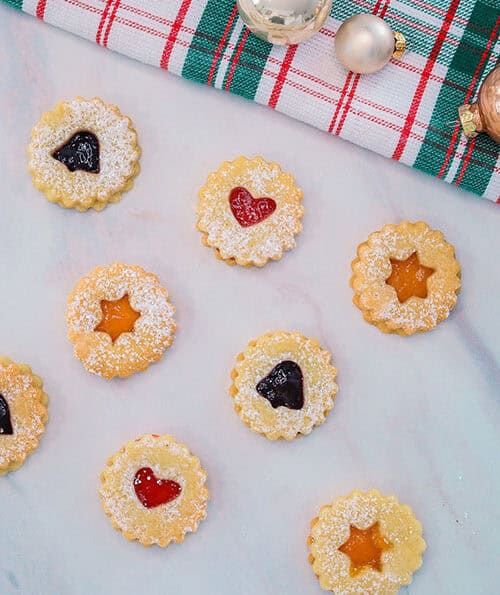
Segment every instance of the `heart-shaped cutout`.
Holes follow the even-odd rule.
[[[263,221],[273,214],[277,206],[275,201],[271,198],[254,198],[250,192],[245,187],[237,187],[230,191],[229,202],[232,213],[241,227],[249,227],[257,224]]]
[[[71,173],[78,169],[89,173],[100,173],[100,154],[99,141],[94,133],[87,131],[80,131],[71,136],[64,144],[52,153],[52,157],[66,166]]]
[[[4,398],[0,393],[0,435],[13,435],[13,429],[11,421],[10,412],[8,404]]]
[[[275,366],[271,372],[257,384],[256,389],[258,393],[269,401],[273,408],[277,408],[281,406],[291,409],[298,410],[302,409],[304,404],[303,383],[303,375],[300,366],[296,363],[289,360],[285,360]]]
[[[148,467],[144,467],[137,471],[134,478],[134,487],[137,498],[145,508],[153,508],[170,502],[176,499],[180,494],[182,490],[181,485],[172,480],[160,479],[156,477],[152,469]]]

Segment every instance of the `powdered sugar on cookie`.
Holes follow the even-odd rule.
[[[111,265],[96,268],[93,272],[79,281],[69,297],[66,317],[69,337],[74,344],[76,357],[81,359],[88,371],[109,378],[116,376],[128,376],[134,372],[146,369],[150,363],[160,360],[165,350],[172,344],[176,327],[174,316],[175,309],[169,301],[167,290],[161,286],[157,277],[137,266],[115,263]],[[107,333],[95,331],[102,317],[101,301],[117,301],[126,294],[129,296],[130,306],[141,315],[134,324],[133,332],[123,332],[114,343]]]
[[[335,381],[337,370],[332,366],[330,353],[322,349],[316,340],[307,338],[300,334],[280,331],[264,335],[255,341],[250,342],[244,352],[240,354],[232,373],[233,383],[231,390],[235,408],[243,421],[254,431],[274,440],[281,438],[290,440],[298,436],[310,433],[314,427],[323,423],[333,406],[338,387]],[[285,406],[273,407],[257,390],[258,383],[264,378],[278,365],[285,361],[290,361],[299,366],[303,377],[303,406],[298,409],[292,409]]]
[[[147,434],[125,445],[108,461],[108,465],[101,475],[101,483],[100,494],[104,510],[111,520],[114,527],[122,532],[127,539],[140,541],[144,545],[156,544],[166,548],[171,541],[182,542],[186,533],[196,531],[200,521],[206,516],[206,510],[209,494],[206,485],[206,473],[197,457],[192,454],[186,446],[175,441],[172,436]],[[156,477],[176,481],[181,488],[179,496],[171,501],[153,508],[145,508],[136,495],[134,487],[134,478],[138,470],[145,467],[151,469]]]
[[[305,211],[301,205],[302,191],[295,186],[293,178],[290,174],[283,173],[278,164],[265,162],[261,157],[251,159],[240,157],[232,162],[224,162],[218,171],[209,175],[206,184],[199,192],[199,201],[197,209],[198,221],[197,227],[203,234],[203,242],[216,250],[219,257],[231,264],[235,263],[245,266],[263,266],[270,260],[279,260],[284,251],[295,247],[295,235],[302,230],[301,219]],[[242,226],[232,212],[229,197],[234,188],[243,188],[250,193],[258,211],[258,201],[267,198],[275,202],[276,207],[271,214],[255,224]]]
[[[82,211],[91,208],[99,210],[105,207],[108,202],[115,202],[120,199],[122,193],[132,187],[132,181],[139,170],[140,149],[137,142],[137,134],[133,128],[130,119],[122,114],[116,106],[107,105],[98,98],[88,99],[78,97],[70,101],[59,103],[52,111],[44,113],[40,121],[33,129],[30,143],[28,147],[29,167],[35,186],[44,192],[50,201]],[[53,153],[63,145],[76,133],[87,130],[96,136],[100,152],[100,173],[90,173],[86,171],[69,171],[65,165],[54,158]]]

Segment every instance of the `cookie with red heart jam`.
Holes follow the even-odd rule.
[[[246,267],[255,266],[262,267],[270,260],[279,260],[285,251],[295,247],[295,237],[302,229],[301,220],[304,214],[302,203],[302,192],[295,184],[292,175],[283,172],[278,164],[266,162],[261,156],[253,158],[239,157],[231,162],[224,162],[217,171],[209,175],[205,185],[199,192],[197,229],[202,232],[202,242],[207,246],[213,248],[216,257],[231,265],[238,264]]]
[[[128,443],[109,459],[107,466],[101,475],[100,495],[104,511],[110,518],[112,525],[130,541],[135,540],[146,546],[157,545],[165,548],[172,542],[183,542],[186,533],[196,531],[200,521],[205,518],[209,494],[206,484],[207,475],[198,458],[192,454],[186,446],[177,442],[169,435],[146,434]]]
[[[256,340],[250,342],[247,347],[237,358],[236,364],[231,374],[233,382],[230,391],[236,411],[244,423],[252,430],[272,440],[281,439],[292,440],[298,436],[310,433],[313,428],[323,423],[333,406],[338,387],[335,382],[337,371],[331,363],[331,353],[321,348],[317,340],[308,338],[297,332],[278,331],[263,335]]]
[[[0,476],[15,470],[21,466],[29,455],[37,448],[48,418],[47,411],[48,398],[43,389],[42,380],[32,372],[29,366],[25,364],[17,364],[5,357],[0,357]]]
[[[135,131],[129,118],[121,113],[116,106],[106,104],[99,98],[88,99],[77,97],[72,100],[58,103],[53,110],[44,113],[39,122],[33,129],[28,149],[29,167],[35,187],[42,191],[51,202],[55,202],[64,207],[84,211],[89,209],[102,210],[107,204],[119,201],[123,192],[130,189],[139,170],[140,149]]]

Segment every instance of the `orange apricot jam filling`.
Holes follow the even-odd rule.
[[[355,576],[362,570],[368,567],[380,572],[382,571],[382,564],[381,559],[382,553],[391,547],[391,544],[380,534],[378,521],[367,529],[359,529],[351,524],[350,529],[350,535],[347,541],[337,549],[347,555],[350,559],[350,572],[351,576]]]
[[[98,332],[106,332],[114,343],[122,333],[131,332],[133,331],[135,323],[140,316],[140,313],[134,310],[130,304],[128,294],[125,294],[123,297],[115,301],[102,300],[100,304],[102,312],[102,319],[94,330]]]
[[[427,280],[435,271],[433,268],[427,267],[420,264],[416,251],[405,260],[402,261],[391,258],[392,271],[389,277],[387,278],[386,283],[395,289],[399,302],[403,303],[412,297],[426,298],[428,294],[427,285]]]

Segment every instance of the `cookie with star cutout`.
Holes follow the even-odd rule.
[[[139,158],[141,153],[136,134],[129,117],[123,115],[116,106],[106,104],[99,98],[86,99],[77,96],[74,100],[59,102],[52,111],[45,112],[37,125],[33,128],[28,148],[29,168],[35,186],[44,193],[49,201],[57,203],[64,207],[84,211],[89,209],[102,210],[109,203],[118,202],[124,192],[130,189],[139,170]]]
[[[101,475],[100,495],[103,508],[113,526],[123,534],[126,539],[139,541],[144,546],[158,545],[165,548],[172,542],[178,543],[183,541],[187,533],[196,531],[201,520],[205,518],[209,494],[206,484],[207,475],[198,458],[184,445],[179,443],[171,435],[146,434],[128,443],[110,458],[105,469]]]
[[[454,247],[446,241],[442,233],[432,229],[424,222],[411,223],[406,221],[397,225],[387,224],[379,231],[372,233],[367,240],[358,247],[357,257],[352,263],[353,275],[350,282],[354,292],[353,302],[362,312],[365,320],[386,333],[409,335],[430,330],[447,318],[456,304],[461,285],[460,265],[455,257]]]
[[[279,260],[285,251],[295,247],[295,237],[302,229],[301,220],[304,214],[302,203],[302,192],[295,184],[292,175],[283,172],[278,164],[266,162],[262,157],[249,158],[239,157],[231,162],[224,162],[217,171],[209,175],[205,185],[199,192],[197,229],[202,233],[202,243],[213,249],[216,256],[230,265],[253,266],[262,267],[270,260]]]
[[[385,496],[374,490],[363,492],[355,490],[346,497],[338,497],[331,504],[321,507],[319,515],[311,521],[311,531],[307,541],[310,552],[309,560],[322,588],[337,593],[362,593],[366,595],[395,595],[401,587],[411,583],[414,573],[420,568],[426,544],[422,537],[422,527],[409,506],[400,504],[395,496]]]
[[[79,280],[68,298],[66,317],[69,339],[74,345],[75,356],[80,359],[88,371],[107,379],[117,376],[126,377],[136,372],[145,370],[151,363],[159,361],[168,347],[173,343],[176,326],[174,315],[175,310],[168,298],[168,293],[156,276],[140,267],[118,263],[96,268],[88,275]]]
[[[246,425],[255,432],[263,435],[272,440],[281,439],[291,440],[301,435],[309,434],[313,428],[323,423],[333,406],[338,388],[335,382],[337,371],[331,362],[331,354],[320,347],[318,341],[307,338],[297,332],[279,331],[263,335],[256,340],[250,342],[244,351],[238,355],[236,364],[231,374],[233,382],[230,391],[235,410]]]
[[[48,419],[47,407],[48,403],[48,396],[43,390],[43,382],[37,375],[33,374],[30,367],[25,364],[18,364],[5,357],[0,357],[0,476],[18,469],[29,455],[36,450]]]

